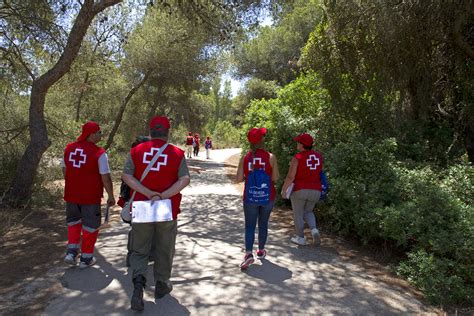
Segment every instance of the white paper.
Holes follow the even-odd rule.
[[[294,187],[294,183],[291,183],[288,187],[285,193],[285,197],[286,199],[290,199],[290,196],[292,192]]]
[[[155,222],[172,221],[172,205],[170,199],[164,199],[166,200],[148,201],[133,201],[132,206],[132,223],[148,223]]]

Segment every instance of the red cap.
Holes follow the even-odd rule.
[[[256,144],[261,141],[264,135],[266,135],[267,131],[267,129],[265,128],[253,128],[248,132],[247,137],[249,142],[253,144]]]
[[[100,131],[100,127],[99,124],[95,123],[96,122],[89,121],[82,126],[82,131],[81,135],[77,138],[77,141],[85,141],[89,135],[90,135],[99,131]]]
[[[197,137],[201,136],[200,135],[196,133],[194,136]]]
[[[304,145],[305,146],[312,146],[313,142],[313,137],[310,135],[306,133],[304,133],[292,139]]]
[[[170,127],[170,123],[168,118],[163,116],[155,116],[150,120],[150,124],[149,125],[150,129],[159,130],[157,131],[164,130],[168,130]]]

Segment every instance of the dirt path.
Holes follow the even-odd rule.
[[[243,255],[243,220],[240,190],[232,184],[227,176],[224,162],[239,150],[215,150],[212,160],[192,159],[189,164],[204,167],[206,171],[199,175],[193,173],[191,185],[185,189],[182,210],[178,225],[178,236],[172,278],[174,289],[172,293],[159,300],[153,298],[153,279],[151,266],[147,278],[149,282],[145,295],[145,315],[256,314],[260,313],[293,314],[342,314],[377,315],[435,313],[434,309],[425,306],[409,291],[382,281],[379,275],[358,262],[353,262],[342,257],[333,242],[324,242],[322,247],[298,247],[289,243],[289,225],[277,224],[276,217],[288,215],[277,211],[272,214],[267,251],[267,258],[252,265],[245,274],[238,267]],[[94,315],[135,314],[129,310],[132,287],[130,273],[125,264],[126,245],[128,226],[116,221],[111,228],[102,233],[97,244],[96,254],[98,261],[94,267],[84,270],[57,265],[51,267],[47,273],[33,281],[27,294],[40,290],[54,293],[43,313],[47,315],[71,315],[90,314]]]

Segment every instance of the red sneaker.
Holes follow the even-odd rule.
[[[247,253],[249,254],[246,254],[243,261],[240,265],[240,267],[242,270],[246,270],[254,261],[254,259],[252,253]]]
[[[258,249],[256,253],[257,254],[257,258],[260,259],[266,258],[265,257],[267,253],[265,249]]]

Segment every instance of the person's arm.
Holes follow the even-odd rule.
[[[159,196],[159,193],[151,190],[142,185],[141,182],[132,175],[124,173],[123,172],[121,179],[132,189],[146,196],[147,196],[147,198],[151,199],[155,196]]]
[[[270,154],[270,164],[272,167],[272,180],[275,184],[277,182],[280,176],[279,172],[277,159],[275,155],[274,154]]]
[[[106,191],[108,195],[107,205],[111,206],[115,205],[115,200],[113,190],[113,186],[111,177],[110,172],[110,168],[109,166],[107,153],[103,153],[99,158],[98,161],[99,173],[101,176],[102,182]]]
[[[239,162],[238,168],[237,171],[236,180],[237,182],[241,182],[244,181],[244,172],[243,170],[244,156],[242,156]]]
[[[107,205],[111,206],[115,205],[116,202],[114,196],[113,189],[113,185],[110,173],[106,174],[101,174],[101,176],[102,182],[106,191],[108,195]]]
[[[163,199],[167,199],[181,192],[190,182],[190,176],[186,175],[181,177],[169,188],[163,192],[158,195],[160,196],[155,196],[151,199],[154,200]]]
[[[157,192],[150,190],[141,184],[139,180],[134,177],[135,167],[132,159],[130,154],[129,154],[126,160],[121,178],[130,188],[146,196],[150,199],[154,196],[159,194]]]
[[[290,167],[288,171],[288,173],[285,179],[281,192],[282,197],[286,198],[285,197],[286,191],[293,181],[294,181],[297,170],[298,165],[298,161],[296,158],[292,158],[291,162],[290,163]]]

